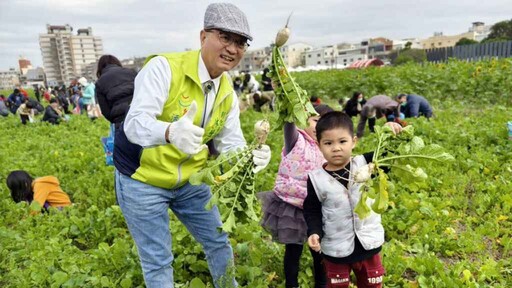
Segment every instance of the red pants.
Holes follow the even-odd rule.
[[[382,287],[383,277],[385,271],[381,261],[380,254],[377,254],[372,257],[359,262],[348,264],[338,264],[330,262],[325,259],[323,261],[327,277],[327,288],[349,287],[350,281],[350,272],[353,271],[357,280],[357,287],[362,288],[367,287],[378,288]]]

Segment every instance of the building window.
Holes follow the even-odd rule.
[[[328,64],[328,62],[329,61],[325,60],[325,64]]]
[[[362,58],[358,58],[358,60],[362,60]]]
[[[311,58],[311,54],[308,54],[308,58]]]
[[[355,60],[352,58],[349,60],[352,62]]]
[[[322,63],[319,61],[317,61],[317,64],[320,65]]]
[[[321,54],[317,54],[317,57],[321,57]]]

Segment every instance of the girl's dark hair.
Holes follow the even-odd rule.
[[[316,125],[316,131],[317,141],[320,141],[322,137],[322,133],[326,131],[339,128],[347,130],[352,137],[354,132],[353,123],[350,116],[343,112],[339,111],[334,111],[325,114],[319,119]]]
[[[98,61],[97,71],[96,75],[98,78],[101,77],[104,68],[108,65],[112,64],[122,67],[122,65],[119,59],[112,55],[102,55]]]
[[[325,104],[321,104],[314,107],[315,111],[321,116],[325,115],[327,113],[335,111],[329,106]]]
[[[33,178],[26,171],[22,170],[13,171],[7,176],[6,183],[11,192],[11,196],[16,203],[24,201],[31,203],[33,199],[33,195],[32,184]]]
[[[354,92],[352,98],[350,99],[355,100],[357,100],[358,96],[363,93],[359,91],[355,91],[357,92]]]

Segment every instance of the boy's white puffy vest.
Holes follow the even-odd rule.
[[[321,244],[322,252],[328,256],[340,258],[349,256],[354,251],[355,239],[356,234],[364,249],[369,250],[380,247],[384,242],[384,229],[381,223],[381,216],[373,212],[366,218],[361,220],[354,211],[354,209],[360,199],[361,194],[360,190],[361,184],[349,180],[348,189],[343,186],[337,179],[322,168],[314,171],[309,174],[310,179],[313,185],[319,200],[322,204],[322,218],[324,236],[321,240]],[[354,175],[354,173],[360,167],[367,164],[364,156],[357,156],[351,159],[350,171],[350,175]],[[369,198],[367,203],[370,207],[374,200]]]

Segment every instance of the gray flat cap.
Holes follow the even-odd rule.
[[[207,7],[204,18],[204,29],[218,29],[224,31],[234,33],[242,36],[252,41],[253,39],[251,35],[247,19],[245,15],[239,8],[232,4],[228,3],[212,3]]]

